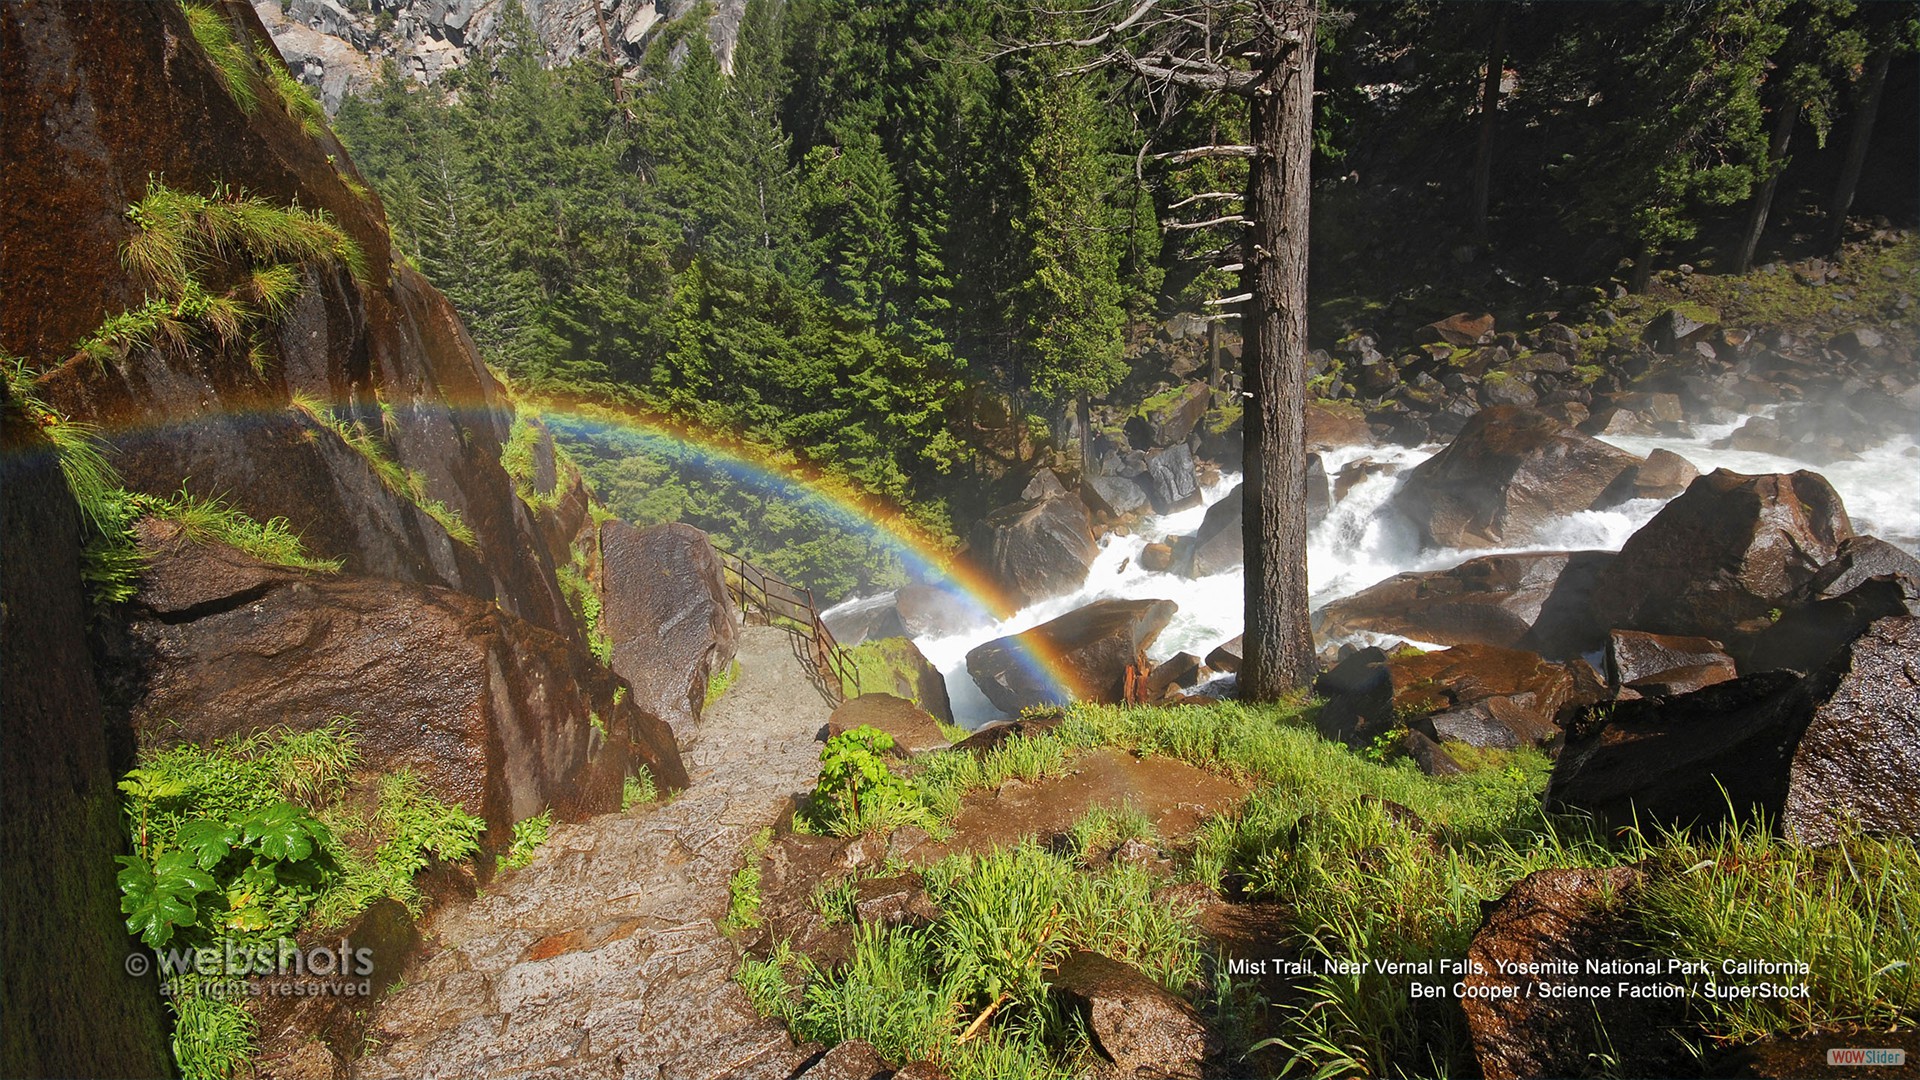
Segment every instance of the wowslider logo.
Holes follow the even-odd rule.
[[[1906,1051],[1901,1049],[1847,1048],[1832,1048],[1827,1051],[1826,1059],[1829,1066],[1900,1066],[1906,1063]]]

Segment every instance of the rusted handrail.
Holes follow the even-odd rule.
[[[823,622],[810,589],[793,586],[741,558],[716,546],[728,592],[741,609],[746,623],[780,627],[794,635],[796,653],[813,682],[831,704],[838,705],[846,699],[846,686],[851,685],[856,696],[861,692],[857,667]]]

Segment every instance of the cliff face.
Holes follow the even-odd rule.
[[[159,1076],[170,1071],[159,1000],[152,977],[133,979],[122,968],[133,946],[121,923],[113,857],[126,851],[114,779],[126,763],[125,737],[111,741],[87,657],[87,607],[78,564],[80,517],[48,445],[8,401],[0,400],[0,628],[0,809],[0,857],[7,869],[0,879],[0,945],[6,959],[0,985],[0,1073],[9,1076]]]
[[[281,724],[303,729],[354,712],[372,769],[418,768],[434,793],[487,817],[489,847],[503,846],[513,820],[549,806],[569,818],[617,807],[622,777],[643,763],[668,787],[685,781],[669,730],[632,704],[591,656],[557,586],[548,544],[498,462],[512,408],[443,296],[391,255],[382,210],[333,136],[275,89],[265,66],[225,74],[174,4],[0,4],[0,144],[8,199],[0,210],[0,347],[42,373],[37,392],[68,418],[97,425],[128,489],[162,498],[178,491],[224,499],[259,522],[284,517],[316,557],[340,560],[338,575],[266,567],[233,551],[140,526],[148,566],[136,599],[112,611],[99,672],[117,716],[144,745],[179,738],[207,739]],[[176,342],[126,340],[88,356],[74,349],[110,317],[142,306],[150,291],[121,257],[142,224],[127,212],[153,184],[195,195],[325,211],[367,256],[359,274],[339,260],[302,260],[290,304],[244,344],[202,329]],[[216,9],[245,58],[272,47],[251,6],[231,1]],[[75,653],[60,666],[85,672],[89,658]],[[245,78],[254,93],[235,95],[227,78]],[[47,538],[49,555],[72,556],[59,538]]]
[[[441,0],[374,0],[357,4],[330,0],[254,0],[254,6],[296,75],[315,89],[331,113],[348,94],[371,84],[386,61],[397,63],[408,76],[427,83],[468,62],[474,52],[500,41],[508,5],[523,6],[551,64],[560,65],[582,57],[608,60],[622,68],[637,62],[651,38],[663,26],[700,9],[698,0]],[[706,28],[724,67],[729,65],[746,0],[712,1]]]

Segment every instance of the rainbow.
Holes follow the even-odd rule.
[[[521,405],[563,433],[569,430],[619,436],[638,443],[642,454],[652,450],[667,456],[694,455],[743,483],[772,489],[851,531],[867,533],[917,579],[953,591],[999,622],[1011,616],[1016,609],[998,585],[964,560],[955,558],[948,541],[882,498],[860,491],[844,480],[801,462],[790,452],[769,450],[725,433],[707,431],[657,415],[595,401],[523,393]],[[160,437],[167,428],[220,415],[228,418],[281,416],[286,404],[267,404],[249,409],[230,409],[167,420],[105,425],[97,431],[110,445],[114,439]],[[1057,688],[1063,701],[1084,696],[1075,674],[1059,658],[1031,641],[1014,639],[1030,673]],[[499,407],[497,401],[444,399],[460,414],[490,413]]]

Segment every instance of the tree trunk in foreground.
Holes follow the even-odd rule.
[[[1312,680],[1317,666],[1309,620],[1306,563],[1307,518],[1304,434],[1307,337],[1306,321],[1315,1],[1260,0],[1271,23],[1299,30],[1297,42],[1269,40],[1256,43],[1271,56],[1289,48],[1251,98],[1251,143],[1256,149],[1249,170],[1246,207],[1253,224],[1249,231],[1242,290],[1252,293],[1244,314],[1245,458],[1244,490],[1245,606],[1244,660],[1238,675],[1242,699],[1267,702]]]
[[[1476,243],[1485,246],[1489,241],[1489,205],[1495,129],[1503,74],[1506,39],[1506,11],[1503,4],[1497,13],[1489,47],[1481,97],[1481,116],[1472,182],[1471,225]]]

